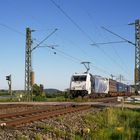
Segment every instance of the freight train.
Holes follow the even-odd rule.
[[[85,95],[89,95],[94,97],[103,96],[101,97],[109,96],[126,95],[130,95],[135,92],[134,88],[132,86],[124,84],[125,83],[118,82],[115,80],[109,78],[105,78],[97,75],[93,75],[89,73],[77,74],[77,73],[73,75],[72,75],[70,83],[70,94],[72,97],[76,97],[80,96],[84,97]]]

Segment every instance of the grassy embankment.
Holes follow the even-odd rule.
[[[41,128],[43,134],[39,133],[40,136],[46,133],[54,133],[58,139],[61,138],[67,138],[71,140],[139,140],[140,138],[140,111],[126,109],[122,110],[117,108],[110,108],[94,113],[90,113],[83,116],[82,119],[82,126],[85,126],[82,128],[78,128],[77,130],[73,129],[75,128],[75,126],[69,125],[65,122],[63,122],[63,118],[61,117],[60,119],[61,125],[67,125],[67,129],[72,131],[69,132],[68,133],[66,129],[65,131],[57,127],[48,125],[38,126],[38,128]]]

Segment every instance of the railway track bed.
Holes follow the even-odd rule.
[[[32,106],[31,106],[27,109],[23,111],[19,111],[23,106],[15,108],[16,110],[17,108],[17,112],[10,113],[0,114],[0,122],[1,126],[0,131],[0,139],[7,140],[15,140],[24,138],[28,140],[32,139],[34,140],[37,135],[41,135],[42,139],[46,140],[50,139],[51,140],[60,138],[60,140],[64,139],[65,135],[68,138],[74,135],[72,133],[79,132],[86,126],[85,122],[84,117],[85,116],[89,114],[95,115],[96,113],[101,112],[104,110],[101,104],[110,104],[115,101],[113,100],[115,99],[110,99],[110,101],[104,100],[98,102],[96,105],[92,103],[62,103],[60,104],[56,103],[49,105],[46,103],[36,104],[31,103]],[[73,130],[75,131],[70,131]]]
[[[2,128],[6,127],[10,128],[8,127],[19,127],[32,122],[37,121],[44,119],[50,119],[50,118],[58,116],[67,114],[81,111],[85,110],[90,109],[91,106],[73,106],[75,107],[69,106],[56,106],[52,108],[41,109],[25,111],[15,113],[1,114],[0,117],[0,125]]]

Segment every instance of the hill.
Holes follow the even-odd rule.
[[[63,92],[57,89],[50,88],[48,89],[44,89],[44,92],[46,93],[53,94],[59,93]]]

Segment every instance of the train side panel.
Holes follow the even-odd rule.
[[[127,92],[127,85],[120,82],[117,82],[117,92]]]
[[[94,76],[94,91],[95,93],[99,93],[108,94],[109,88],[109,82],[107,78],[105,78],[98,76]]]
[[[135,88],[131,86],[129,86],[129,89],[128,89],[130,93],[135,93]]]
[[[117,92],[117,85],[116,87],[117,82],[115,80],[111,79],[109,79],[109,92],[113,92],[113,93]]]

